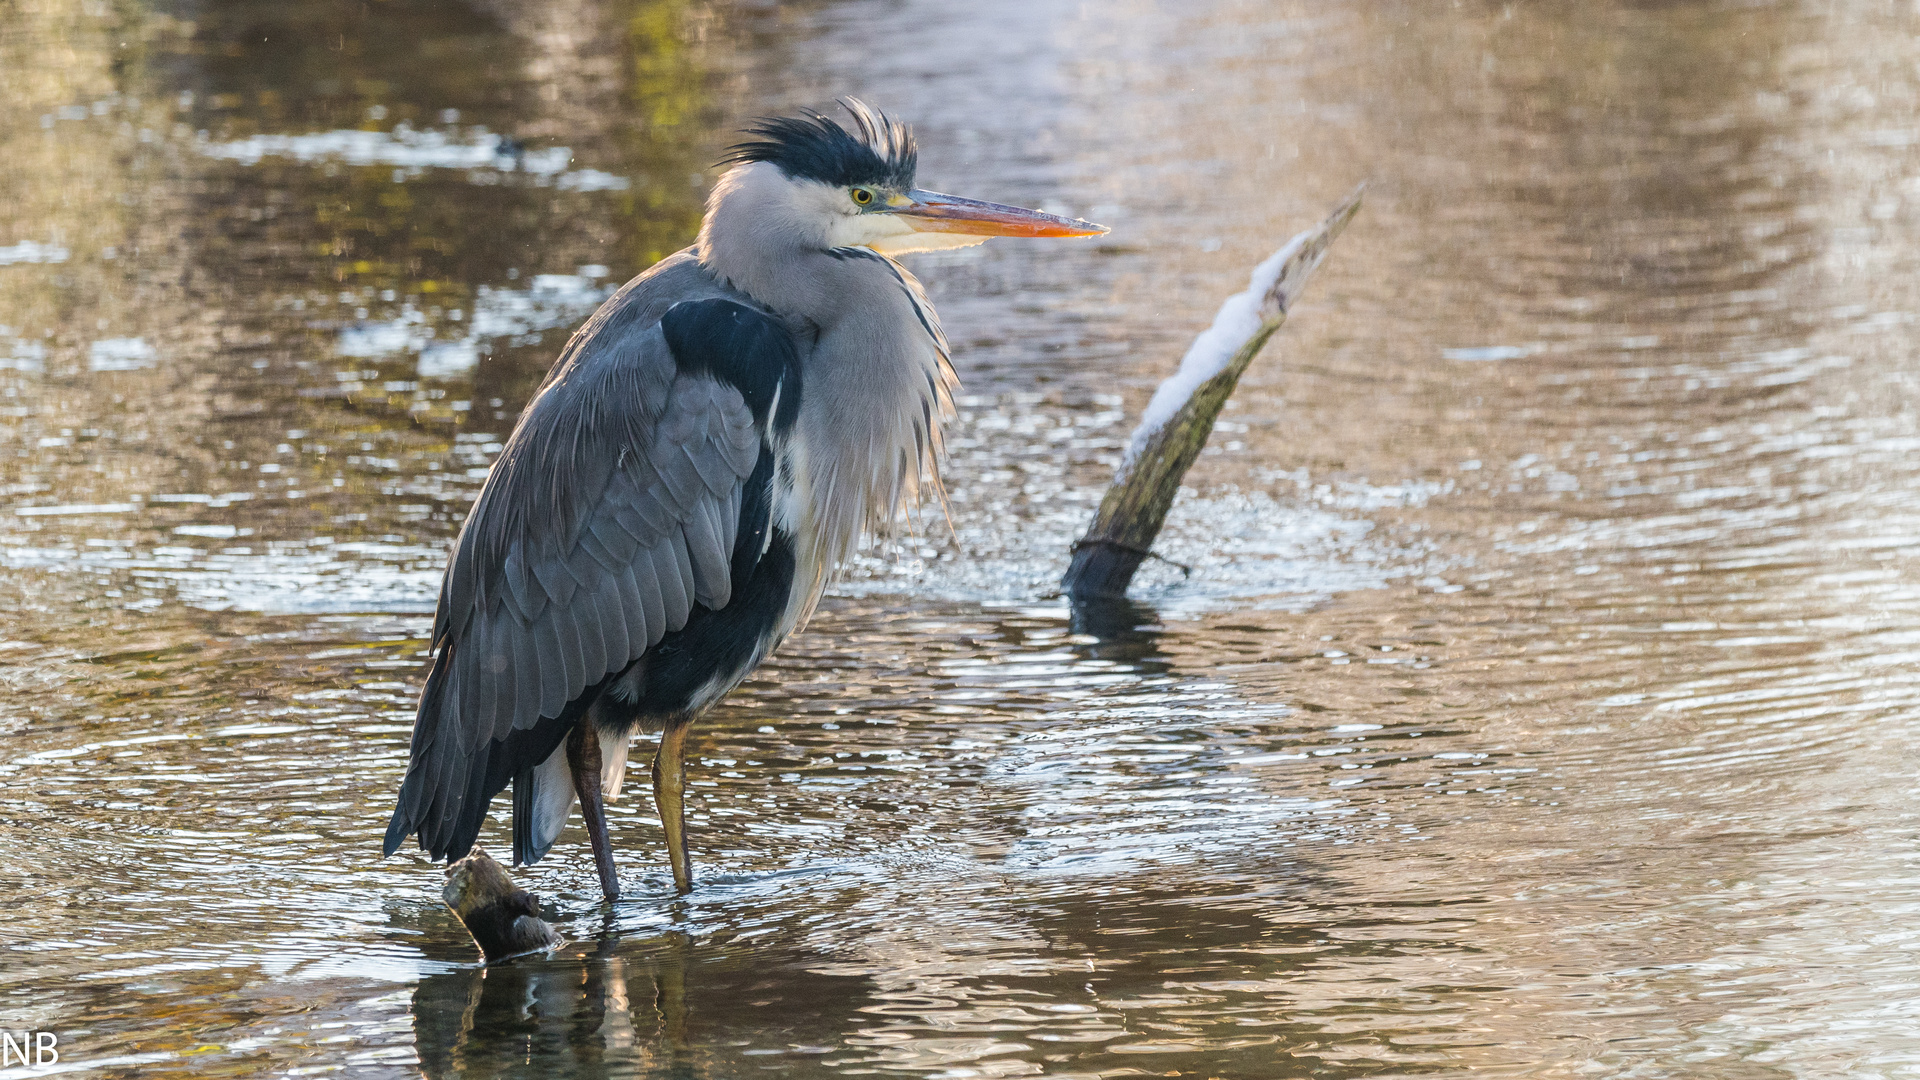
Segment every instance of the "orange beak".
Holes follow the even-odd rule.
[[[968,234],[982,236],[1043,237],[1085,237],[1107,234],[1107,227],[1081,220],[1065,218],[1028,209],[915,189],[906,193],[904,204],[891,208],[890,212],[905,221],[916,232]]]

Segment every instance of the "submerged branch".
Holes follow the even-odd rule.
[[[1121,597],[1160,531],[1181,481],[1207,442],[1218,414],[1251,361],[1281,325],[1334,240],[1357,212],[1364,192],[1364,183],[1320,224],[1297,235],[1254,270],[1248,289],[1225,301],[1211,326],[1195,340],[1176,373],[1160,385],[1130,440],[1114,480],[1085,536],[1074,545],[1072,561],[1061,586],[1073,600]]]

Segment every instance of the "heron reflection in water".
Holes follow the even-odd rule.
[[[651,774],[677,891],[692,889],[684,822],[684,758],[688,728],[812,613],[834,571],[865,534],[885,530],[936,476],[942,429],[957,383],[940,323],[918,281],[890,256],[979,243],[992,236],[1083,237],[1107,232],[1100,225],[915,188],[916,146],[910,130],[855,99],[842,100],[853,129],[818,114],[760,121],[725,158],[696,242],[626,284],[575,334],[518,422],[464,524],[444,577],[432,633],[433,660],[413,731],[409,764],[384,842],[390,856],[410,834],[435,859],[459,859],[475,844],[493,796],[512,785],[514,862],[539,862],[579,801],[606,900],[620,895],[602,803],[617,794],[635,731],[661,732]]]

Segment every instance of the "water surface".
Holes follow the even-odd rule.
[[[1880,4],[922,3],[478,2],[102,4],[41,0],[0,26],[0,768],[3,1028],[57,1031],[67,1066],[101,1075],[909,1076],[1920,1076],[1920,869],[1914,840],[1920,589],[1920,389],[1908,347],[1919,312],[1920,25]],[[603,909],[580,831],[521,876],[573,944],[553,957],[482,970],[422,858],[379,859],[445,548],[523,402],[571,330],[612,287],[690,239],[715,158],[739,119],[859,93],[918,125],[926,186],[1096,218],[1115,227],[1100,243],[990,246],[911,258],[944,316],[967,392],[949,438],[949,510],[853,566],[817,617],[693,736],[696,893],[674,898],[650,801],[637,790],[612,810],[627,899]],[[1075,615],[1052,591],[1140,406],[1247,269],[1365,179],[1368,203],[1233,402],[1171,520],[1162,551],[1125,607]]]

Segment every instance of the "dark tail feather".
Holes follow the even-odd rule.
[[[500,744],[492,744],[481,752],[471,756],[462,788],[462,800],[456,811],[458,816],[453,829],[441,831],[451,836],[441,838],[445,846],[431,852],[435,858],[451,861],[464,856],[473,847],[484,824],[493,795],[501,789],[486,783],[490,763],[489,757],[500,752]]]
[[[531,848],[532,770],[555,751],[614,675],[607,676],[567,703],[557,718],[541,718],[533,727],[513,729],[505,740],[487,742],[472,754],[462,754],[446,698],[446,680],[453,649],[451,642],[441,650],[424,690],[414,732],[409,767],[385,836],[384,854],[393,855],[407,836],[414,835],[432,858],[452,860],[466,856],[483,828],[491,800],[523,771],[529,775],[526,783],[514,782],[514,842],[516,854]]]
[[[402,785],[397,806],[390,819],[383,843],[383,857],[391,856],[397,851],[406,837],[415,831],[415,827],[410,817],[404,816],[404,808],[414,793],[408,789],[414,785],[413,777],[409,775]]]
[[[535,862],[544,852],[536,853],[533,849],[532,826],[536,788],[534,771],[555,752],[575,726],[580,724],[602,692],[617,675],[609,674],[567,703],[558,717],[540,719],[532,728],[514,730],[505,741],[492,744],[490,750],[492,755],[484,789],[495,794],[511,781],[513,789],[513,839],[515,864],[526,865]]]
[[[528,856],[532,848],[531,826],[533,814],[532,802],[534,766],[527,766],[514,773],[512,781],[513,796],[512,819],[513,865],[524,865],[530,861]]]
[[[435,659],[422,695],[410,744],[409,764],[383,841],[383,857],[393,855],[407,836],[421,833],[424,806],[430,801],[431,793],[424,790],[426,757],[436,741],[445,742],[441,753],[454,752],[459,740],[443,740],[441,729],[448,719],[441,708],[447,674],[451,665],[453,646],[449,641]]]

